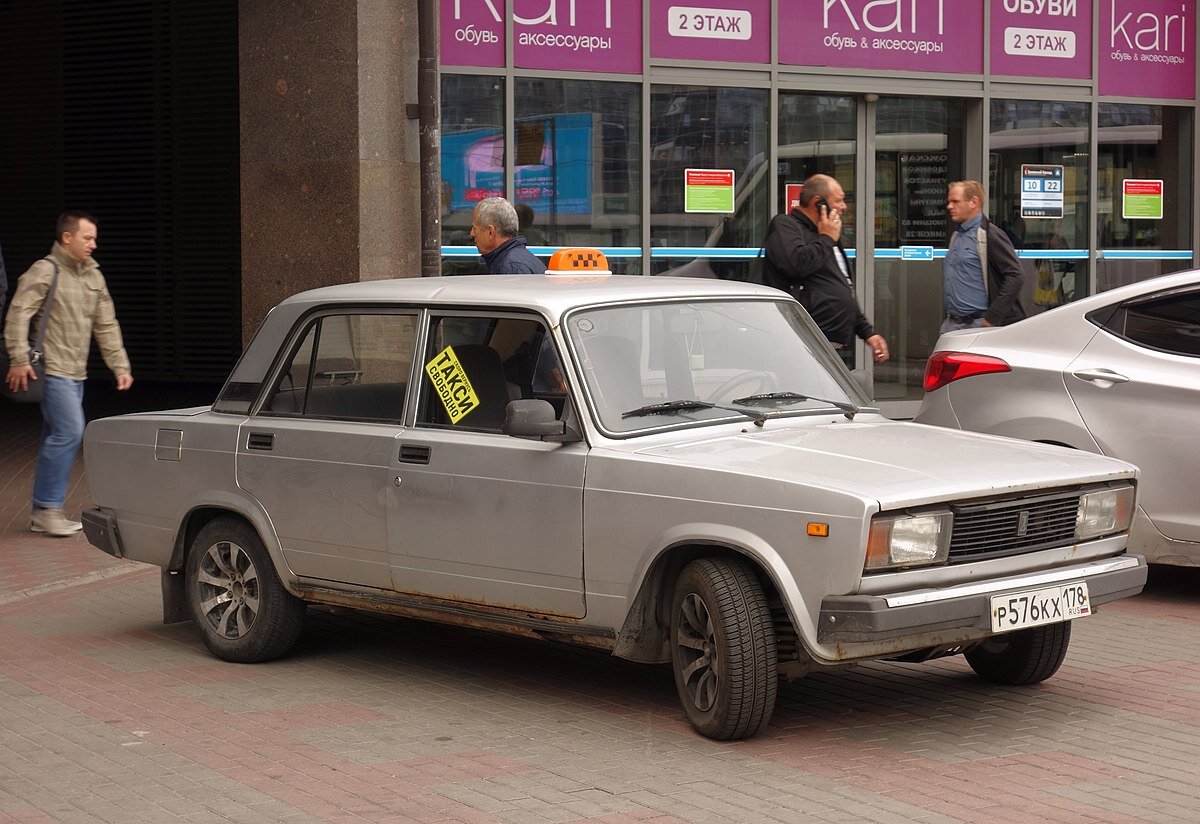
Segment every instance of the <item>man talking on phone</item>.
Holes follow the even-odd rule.
[[[885,339],[875,331],[859,306],[855,295],[853,267],[841,244],[842,216],[847,208],[843,188],[833,177],[817,173],[804,182],[797,207],[771,220],[764,243],[764,279],[766,284],[792,294],[805,308],[850,369],[854,369],[855,337],[863,339],[870,348],[875,362],[881,363],[889,359],[889,351]]]

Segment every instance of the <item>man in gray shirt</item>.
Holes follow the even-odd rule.
[[[947,208],[951,220],[959,224],[950,241],[944,264],[944,303],[946,316],[941,326],[941,332],[973,327],[1007,325],[1027,316],[1019,299],[1024,276],[1017,254],[1007,233],[989,221],[982,211],[983,186],[978,181],[966,180],[949,185]]]

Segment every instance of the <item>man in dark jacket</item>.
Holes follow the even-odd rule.
[[[544,274],[547,266],[527,249],[525,238],[518,236],[519,220],[515,208],[502,197],[490,197],[481,201],[474,209],[471,236],[484,259],[488,274]]]
[[[876,333],[859,306],[855,295],[853,267],[840,242],[842,215],[847,208],[843,188],[834,178],[818,173],[804,182],[797,208],[772,219],[764,243],[764,278],[766,284],[790,293],[806,308],[822,331],[850,368],[854,368],[854,344],[856,336],[866,341],[876,362],[886,361],[890,355],[885,339]]]
[[[940,328],[941,332],[974,327],[1008,325],[1027,316],[1019,298],[1025,276],[1009,235],[1002,229],[989,221],[982,211],[984,192],[979,181],[967,180],[951,184],[948,189],[947,208],[950,218],[960,226],[950,240],[944,264],[944,303],[946,316]]]

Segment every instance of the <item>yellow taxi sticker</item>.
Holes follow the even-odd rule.
[[[480,404],[479,398],[474,391],[462,366],[451,347],[446,347],[431,361],[425,365],[425,369],[431,380],[435,390],[452,423],[456,424]]]

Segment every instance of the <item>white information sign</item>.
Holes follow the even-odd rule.
[[[1029,219],[1055,219],[1063,217],[1065,196],[1064,166],[1049,164],[1026,164],[1022,166],[1021,181],[1020,210],[1021,217]]]

